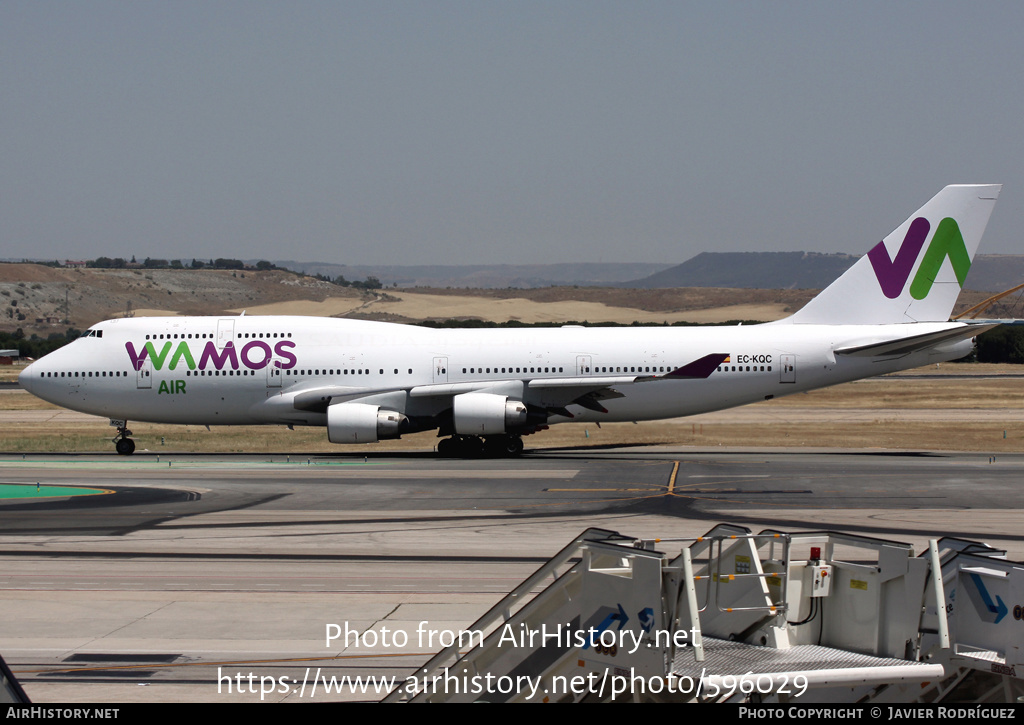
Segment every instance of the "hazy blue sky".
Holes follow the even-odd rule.
[[[282,258],[357,264],[631,261],[678,263],[701,251],[792,250],[863,253],[947,183],[1005,183],[981,252],[1024,254],[1024,2],[1010,2],[486,2],[186,2],[51,2],[2,0],[0,9],[0,257],[80,258],[97,256]]]

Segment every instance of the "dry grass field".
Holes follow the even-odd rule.
[[[788,307],[782,302],[766,302],[758,304],[736,304],[706,309],[647,309],[611,306],[603,302],[566,299],[544,302],[515,297],[501,298],[465,295],[439,294],[399,290],[389,292],[380,299],[361,303],[357,300],[332,298],[322,301],[299,301],[276,303],[246,309],[249,315],[302,315],[343,316],[358,312],[361,317],[384,319],[418,320],[423,319],[440,320],[469,318],[501,323],[511,320],[526,323],[559,323],[567,320],[629,324],[635,321],[645,323],[686,322],[715,323],[733,320],[775,320],[786,316]]]

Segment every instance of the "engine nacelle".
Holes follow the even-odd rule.
[[[380,406],[356,403],[340,403],[327,407],[327,429],[329,441],[336,444],[355,444],[376,442],[380,439],[399,438],[402,425],[407,421],[406,416],[393,410],[382,410]]]
[[[454,427],[457,434],[464,435],[494,435],[506,433],[508,429],[524,426],[527,421],[527,405],[521,401],[509,400],[507,396],[485,393],[465,393],[453,397],[453,407]]]

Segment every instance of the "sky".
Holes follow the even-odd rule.
[[[1004,183],[981,253],[1024,254],[1024,2],[797,2],[428,1],[194,2],[4,0],[0,5],[0,257],[58,259],[109,257],[287,259],[347,264],[525,264],[629,261],[676,264],[704,251],[799,251],[863,253],[948,183]]]

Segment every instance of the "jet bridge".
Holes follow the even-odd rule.
[[[935,541],[918,557],[909,544],[832,532],[792,533],[719,525],[700,538],[643,540],[592,527],[582,533],[470,627],[478,645],[461,652],[458,643],[441,651],[415,673],[416,686],[396,689],[384,701],[518,701],[551,702],[616,701],[785,702],[791,701],[866,702],[1012,701],[1023,694],[1024,564],[1008,562],[1004,553],[979,543],[953,539]]]

